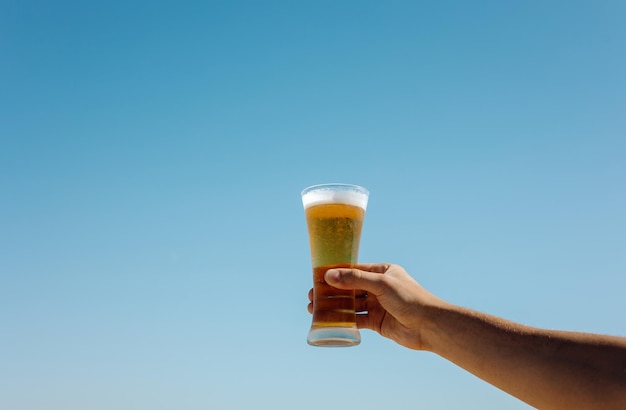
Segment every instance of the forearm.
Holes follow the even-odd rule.
[[[499,388],[540,409],[595,409],[626,408],[626,339],[616,337],[543,330],[524,326],[492,316],[450,305],[446,305],[432,310],[423,329],[423,339],[426,348],[443,357]]]

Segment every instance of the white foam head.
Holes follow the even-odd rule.
[[[369,194],[368,190],[360,186],[347,184],[324,184],[320,185],[315,185],[307,188],[302,191],[302,201],[305,209],[311,206],[325,204],[330,204],[334,203],[351,205],[360,207],[365,210],[367,206]]]

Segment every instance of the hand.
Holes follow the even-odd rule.
[[[445,303],[428,292],[422,287],[400,266],[389,264],[362,264],[353,269],[347,268],[331,269],[325,273],[325,279],[328,284],[339,289],[356,289],[357,327],[373,330],[405,347],[418,350],[423,350],[428,348],[422,336],[422,331],[426,323],[427,311],[431,308]],[[309,302],[308,311],[312,312],[313,290],[309,291]]]
[[[547,409],[626,409],[626,338],[585,333],[549,330],[529,327],[500,318],[447,303],[425,290],[398,265],[382,264],[367,264],[349,268],[330,269],[324,274],[327,284],[340,289],[354,289],[356,297],[357,327],[373,330],[408,348],[433,352],[536,408]],[[314,294],[309,291],[309,300]]]

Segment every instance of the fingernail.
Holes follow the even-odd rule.
[[[334,283],[338,283],[339,281],[340,272],[337,270],[336,270],[330,269],[332,270],[328,270],[325,275],[325,279],[328,283],[332,282]]]

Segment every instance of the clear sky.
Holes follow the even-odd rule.
[[[534,326],[626,335],[626,4],[622,1],[309,1],[151,2],[4,1],[0,10],[0,408],[18,410],[327,408],[390,409],[524,409],[529,407],[431,353],[409,351],[366,330],[360,347],[341,349],[312,348],[304,342],[311,320],[306,308],[311,279],[310,258],[300,192],[305,186],[328,181],[365,185],[371,193],[362,239],[361,262],[397,262],[429,290],[448,301]]]

